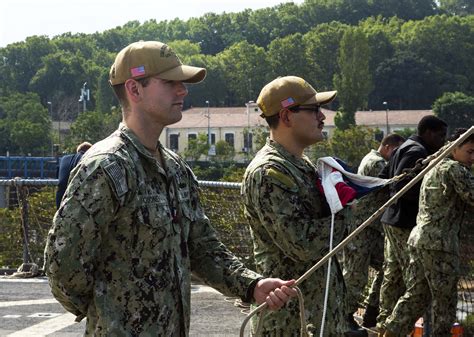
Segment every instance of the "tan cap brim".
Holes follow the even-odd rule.
[[[206,69],[197,67],[184,65],[181,65],[166,71],[159,74],[158,75],[159,78],[167,80],[180,81],[186,83],[198,83],[202,81],[206,76]]]
[[[337,91],[329,91],[327,92],[322,92],[316,93],[316,95],[311,98],[303,103],[304,104],[318,104],[322,105],[327,104],[334,100],[337,94]]]

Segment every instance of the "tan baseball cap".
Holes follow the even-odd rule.
[[[206,75],[206,69],[182,64],[178,57],[169,46],[163,43],[155,41],[140,41],[131,44],[120,51],[117,55],[115,61],[110,70],[109,79],[111,85],[116,85],[124,83],[128,79],[138,79],[156,75],[161,79],[168,80],[181,81],[185,83],[197,83],[203,80]]]
[[[336,97],[338,91],[318,92],[302,78],[294,76],[285,76],[276,79],[264,86],[257,100],[257,104],[262,112],[261,117],[267,117],[275,115],[282,109],[305,104],[319,104],[321,105],[329,103]]]

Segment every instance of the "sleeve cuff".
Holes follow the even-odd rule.
[[[251,282],[248,287],[245,295],[242,299],[243,302],[248,303],[252,303],[254,300],[253,296],[254,290],[256,286],[258,281],[264,278],[265,277],[258,277]]]

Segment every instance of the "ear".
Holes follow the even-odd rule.
[[[280,122],[284,125],[288,127],[292,126],[291,125],[291,121],[290,118],[291,112],[287,109],[283,109],[279,111]]]
[[[140,85],[137,81],[130,79],[124,83],[126,93],[130,101],[137,102],[141,99],[141,89]]]

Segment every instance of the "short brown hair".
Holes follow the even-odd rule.
[[[450,141],[454,141],[457,139],[467,131],[469,130],[465,128],[457,128],[454,133],[450,136],[448,140]],[[461,146],[469,142],[474,142],[474,134],[470,134],[461,144],[458,145]]]
[[[405,141],[405,138],[398,134],[394,133],[393,134],[389,134],[385,137],[382,139],[381,144],[383,146],[387,145],[390,146],[396,146]]]
[[[270,129],[275,129],[278,127],[279,123],[279,114],[275,114],[277,115],[267,116],[265,117],[265,121],[266,121]]]
[[[76,152],[86,152],[91,146],[92,148],[92,144],[86,141],[87,142],[84,142],[78,145],[76,149]]]
[[[112,88],[119,102],[123,109],[125,109],[125,110],[129,108],[129,104],[126,93],[125,88],[125,84],[123,83],[112,86]],[[151,77],[146,77],[144,78],[135,80],[138,82],[144,87],[145,87],[149,84]]]

